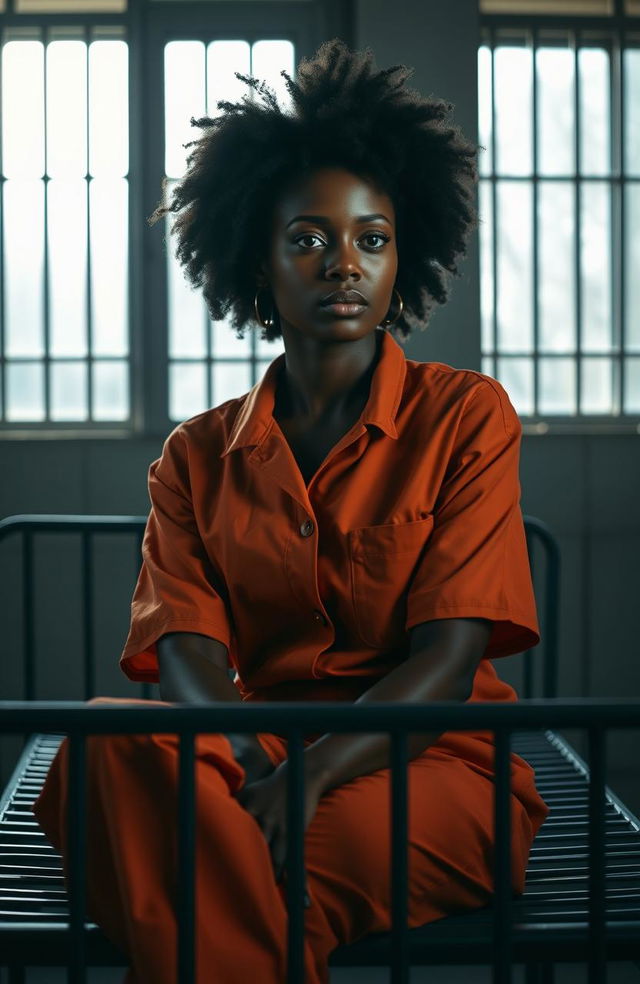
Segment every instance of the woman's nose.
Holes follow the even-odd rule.
[[[354,255],[353,251],[348,247],[336,247],[332,254],[327,258],[326,265],[326,276],[332,276],[339,275],[341,280],[356,273],[359,277],[361,274],[359,261]]]

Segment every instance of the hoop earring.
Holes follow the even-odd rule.
[[[271,317],[265,322],[261,317],[258,308],[258,295],[262,289],[267,289],[264,287],[259,287],[256,291],[254,299],[254,308],[257,322],[264,328],[270,328],[274,326],[275,320],[274,316],[273,305],[271,307]]]
[[[385,319],[381,322],[381,326],[385,328],[397,322],[401,315],[403,310],[403,301],[401,296],[394,286],[392,296],[393,298],[393,293],[397,294],[399,301],[399,309],[397,313],[394,318],[390,319]]]

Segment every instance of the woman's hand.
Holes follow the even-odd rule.
[[[287,785],[288,781],[287,760],[281,763],[265,778],[245,785],[235,794],[236,798],[247,811],[252,814],[261,828],[270,848],[274,870],[275,879],[278,883],[285,873],[287,842]],[[308,777],[305,782],[305,789],[303,809],[303,831],[307,829],[316,812],[323,790],[320,783]]]
[[[275,766],[255,735],[243,734],[228,734],[227,737],[230,742],[235,759],[241,764],[245,772],[245,786],[264,778],[273,772]]]

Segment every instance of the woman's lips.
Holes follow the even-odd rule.
[[[351,317],[359,315],[366,310],[367,305],[363,303],[346,303],[342,302],[340,303],[324,304],[320,307],[338,317]]]

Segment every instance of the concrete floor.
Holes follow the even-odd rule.
[[[410,984],[492,984],[491,969],[473,966],[453,968],[435,966],[413,969]],[[383,968],[335,968],[331,970],[330,984],[388,984],[390,978],[389,971]],[[602,984],[640,984],[640,969],[627,962],[613,963],[608,966],[606,983],[603,979]],[[587,964],[560,964],[556,969],[555,984],[587,984]],[[63,968],[33,968],[26,973],[26,984],[66,984],[66,975]],[[122,984],[123,970],[111,968],[93,968],[87,976],[87,984]],[[524,970],[520,967],[515,967],[512,984],[524,984]],[[0,970],[0,984],[8,984],[7,970]],[[215,984],[225,984],[217,980]]]

